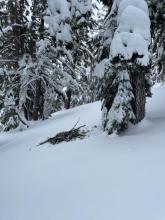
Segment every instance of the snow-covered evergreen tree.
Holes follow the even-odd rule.
[[[70,0],[70,1],[56,2],[49,0],[50,16],[46,18],[49,24],[51,35],[54,36],[56,45],[58,45],[59,57],[62,63],[65,73],[64,85],[66,93],[65,104],[66,108],[70,108],[70,105],[74,106],[76,104],[80,103],[83,91],[83,86],[84,78],[86,78],[86,71],[89,64],[88,58],[90,54],[86,44],[89,38],[88,33],[90,29],[91,21],[91,16],[92,4],[91,0],[85,1],[80,1],[78,0],[74,1]]]
[[[1,76],[3,82],[4,88],[3,109],[3,113],[1,118],[3,123],[7,124],[3,126],[5,130],[9,130],[9,128],[15,128],[18,124],[19,126],[18,119],[17,109],[19,101],[19,76],[17,71],[18,67],[18,62],[24,51],[25,26],[26,20],[28,1],[18,0],[13,1],[9,0],[5,0],[7,1],[2,1],[2,4],[0,6],[1,13],[0,20],[0,27],[1,25],[0,34],[0,39],[1,43],[0,48],[0,66],[3,73]]]
[[[89,39],[88,33],[91,23],[91,9],[92,7],[91,0],[62,1],[40,0],[25,1],[21,0],[14,0],[16,1],[6,0],[1,6],[3,12],[8,14],[9,18],[1,17],[1,32],[0,36],[3,43],[1,46],[3,60],[1,60],[2,69],[7,65],[9,71],[13,73],[14,83],[13,85],[19,114],[23,115],[28,120],[36,120],[47,117],[54,111],[60,108],[61,102],[65,103],[66,108],[69,108],[71,104],[75,105],[81,102],[83,92],[87,86],[85,79],[87,78],[87,70],[90,63],[89,58],[91,55],[87,47],[86,43]],[[72,93],[76,99],[71,99]],[[51,104],[48,106],[48,99]],[[73,100],[78,100],[73,104]]]
[[[156,82],[160,83],[164,83],[165,81],[165,32],[164,28],[165,24],[165,1],[147,0],[149,5],[151,21],[152,42],[151,52],[152,54],[152,79]]]
[[[12,90],[12,85],[9,73],[4,72],[3,82],[3,86],[2,89],[4,97],[3,104],[2,108],[0,112],[0,119],[3,131],[10,131],[8,130],[13,129],[19,126],[19,120],[16,108],[16,102],[13,89]]]
[[[101,96],[103,100],[103,128],[109,132],[107,133],[118,132],[128,127],[128,123],[132,122],[136,123],[143,119],[145,114],[145,101],[147,89],[145,85],[146,81],[146,76],[149,71],[149,56],[148,49],[150,42],[150,23],[147,4],[144,0],[136,1],[138,0],[123,0],[119,1],[114,1],[111,9],[105,20],[105,31],[103,34],[104,49],[100,58],[102,63],[98,64],[102,66],[104,78],[103,81]]]
[[[128,123],[129,121],[134,122],[135,120],[135,115],[134,115],[131,103],[134,97],[132,90],[133,90],[130,81],[129,73],[127,67],[126,63],[122,63],[115,64],[111,64],[111,67],[108,67],[104,80],[111,82],[112,83],[108,83],[106,89],[104,89],[104,94],[101,94],[104,96],[102,113],[103,117],[103,125],[104,129],[108,131],[109,135],[110,134],[117,131],[118,132],[122,131],[128,127]],[[108,103],[112,103],[111,107]]]

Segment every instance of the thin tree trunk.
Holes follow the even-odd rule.
[[[66,109],[70,109],[71,101],[71,97],[72,93],[70,89],[69,88],[66,92],[66,95],[67,97],[65,101],[65,107]]]

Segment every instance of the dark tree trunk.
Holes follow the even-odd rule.
[[[65,108],[67,109],[70,109],[71,101],[71,97],[72,93],[70,89],[69,88],[66,92]]]
[[[132,101],[132,106],[136,119],[135,123],[136,122],[137,123],[144,119],[145,115],[145,105],[146,101],[145,84],[145,75],[143,71],[140,71],[136,72],[136,71],[131,74],[131,78],[133,90],[134,98],[135,98],[133,102]]]
[[[38,80],[36,80],[35,85],[34,103],[33,116],[33,120],[38,120],[39,118],[43,118],[43,108],[44,100],[43,98],[44,94],[42,86],[42,83],[40,79]],[[44,39],[44,17],[42,16],[41,15],[39,27],[39,31],[40,39]],[[38,4],[36,3],[39,1],[34,1],[33,8],[34,21],[33,21],[35,26],[37,22],[35,16],[39,16],[38,13],[39,13],[43,14],[39,11],[37,11]],[[32,47],[32,52],[31,54],[34,60],[36,59],[36,53],[35,55],[36,47],[35,36],[32,41],[33,49]],[[34,35],[36,34],[34,31]]]

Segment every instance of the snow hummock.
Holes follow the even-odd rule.
[[[45,121],[40,121],[32,124],[30,128],[21,132],[15,131],[0,134],[0,219],[5,220],[102,220],[110,219],[115,220],[160,220],[165,219],[165,178],[164,174],[165,160],[165,141],[164,137],[165,125],[165,105],[161,104],[165,97],[165,87],[156,87],[153,91],[154,94],[152,99],[147,100],[147,109],[146,118],[138,126],[133,126],[121,136],[112,135],[108,136],[102,132],[101,125],[101,104],[98,102],[55,113],[52,118]],[[36,145],[48,137],[55,135],[58,132],[72,128],[79,118],[79,126],[86,124],[90,131],[89,136],[83,140],[79,140],[52,146],[48,144],[41,146]]]

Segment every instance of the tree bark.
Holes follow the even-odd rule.
[[[72,93],[70,89],[69,88],[66,92],[66,97],[67,97],[65,101],[65,107],[66,109],[70,109],[71,101],[71,97]]]
[[[145,105],[146,101],[145,86],[145,75],[143,71],[138,71],[140,72],[133,72],[131,75],[132,86],[133,88],[134,99],[132,103],[132,106],[136,119],[135,123],[137,123],[144,119],[145,115]]]

